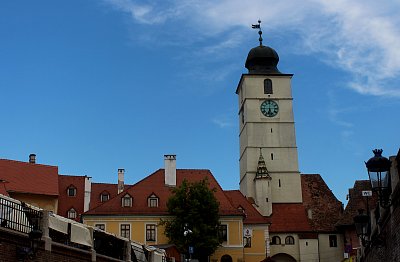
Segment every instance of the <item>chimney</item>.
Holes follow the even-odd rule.
[[[176,155],[164,155],[165,174],[165,185],[170,186],[176,186]]]
[[[35,164],[36,162],[36,154],[30,154],[29,157],[29,163]]]
[[[124,189],[124,175],[125,169],[118,169],[118,194],[120,194]]]

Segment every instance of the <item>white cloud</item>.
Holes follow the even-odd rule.
[[[233,126],[233,124],[231,118],[225,115],[221,115],[217,116],[211,121],[215,124],[221,128],[224,128]]]
[[[119,0],[104,0],[120,10],[130,13],[137,23],[152,24],[166,24],[178,21],[185,21],[184,25],[201,37],[205,38],[235,30],[242,34],[241,28],[247,28],[258,19],[262,20],[264,34],[295,34],[300,37],[291,43],[293,50],[301,50],[302,54],[317,54],[321,60],[352,75],[353,79],[348,83],[348,87],[359,93],[381,96],[393,96],[400,97],[400,85],[390,86],[389,83],[397,83],[396,78],[400,77],[400,17],[398,13],[400,2],[396,1],[386,1],[380,2],[369,0],[338,0],[334,1],[326,0],[314,0],[302,1],[301,5],[296,1],[287,0],[273,1],[258,0],[254,1],[230,0],[215,1],[205,0],[191,1],[179,0],[162,2]],[[227,39],[203,49],[205,54],[212,55],[224,48],[227,52],[236,47],[240,39],[232,33]]]

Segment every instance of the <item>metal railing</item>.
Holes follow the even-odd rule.
[[[40,229],[40,224],[42,216],[42,212],[34,209],[28,206],[24,203],[4,196],[0,196],[0,226],[6,228],[14,230],[20,232],[29,234],[33,229]]]

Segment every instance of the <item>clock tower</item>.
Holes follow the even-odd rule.
[[[239,99],[240,172],[240,191],[247,197],[253,199],[255,205],[264,217],[273,214],[272,203],[302,203],[301,179],[298,164],[298,156],[296,142],[292,100],[291,80],[293,75],[281,73],[277,67],[279,57],[275,50],[270,47],[262,45],[261,30],[259,30],[260,45],[250,50],[245,66],[248,70],[248,74],[243,74],[240,80],[236,91]],[[255,28],[261,28],[257,24]]]

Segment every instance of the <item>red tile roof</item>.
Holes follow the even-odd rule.
[[[148,176],[134,185],[130,187],[117,196],[87,212],[84,214],[91,215],[167,215],[168,213],[166,203],[171,193],[172,187],[165,185],[164,178],[164,169],[160,169]],[[220,215],[237,215],[242,216],[242,213],[232,206],[226,195],[209,170],[198,170],[176,169],[176,177],[177,187],[181,184],[184,179],[190,182],[199,181],[207,177],[210,187],[216,189],[215,195],[220,204]],[[159,207],[148,207],[147,198],[153,194],[155,194],[159,199]],[[121,199],[128,193],[133,199],[132,207],[121,207]]]
[[[85,182],[86,176],[77,176],[63,175],[59,175],[59,186],[58,209],[58,214],[62,216],[67,217],[67,213],[72,207],[76,211],[78,215],[76,219],[79,222],[79,214],[83,214],[84,210]],[[67,189],[71,186],[76,187],[76,196],[68,196]]]
[[[297,232],[305,234],[316,232],[332,232],[336,231],[335,224],[342,214],[342,203],[336,199],[336,198],[319,174],[301,174],[302,188],[302,193],[303,203],[287,203],[273,204],[273,212],[271,217],[272,221],[270,231],[274,233],[283,232]],[[308,212],[312,215],[309,219]]]
[[[245,224],[265,224],[270,223],[270,219],[261,215],[254,207],[246,197],[238,190],[227,190],[229,191],[224,191],[226,195],[229,199],[233,207],[237,209],[242,208],[245,216],[245,218],[243,222]]]
[[[90,209],[92,209],[102,204],[101,199],[101,193],[106,192],[110,195],[109,199],[111,199],[117,196],[118,189],[118,185],[117,184],[99,183],[92,183],[91,193],[90,204]],[[125,190],[130,187],[130,185],[126,185],[124,186]]]
[[[311,226],[307,217],[305,209],[302,203],[283,203],[281,204],[273,204],[273,209],[272,207],[273,212],[271,216],[272,222],[271,220],[270,232],[274,233],[285,232],[307,232],[312,231]]]
[[[6,181],[5,185],[7,192],[12,192],[36,194],[56,196],[58,195],[58,167],[17,161],[4,159],[0,159],[0,180]]]
[[[9,196],[9,195],[6,189],[5,183],[6,183],[8,182],[4,182],[0,180],[0,194],[7,196]]]

